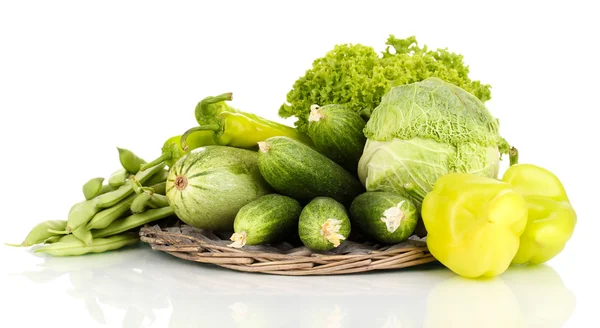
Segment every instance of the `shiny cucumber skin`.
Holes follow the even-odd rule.
[[[269,194],[261,197],[253,201],[242,207],[236,216],[234,223],[234,229],[235,233],[245,233],[246,241],[246,245],[254,245],[270,243],[283,240],[290,235],[296,233],[299,217],[302,210],[301,204],[296,200],[286,196],[275,194]]]
[[[418,219],[418,212],[416,207],[410,199],[394,192],[375,191],[363,193],[353,201],[349,211],[352,225],[380,243],[389,244],[395,244],[403,241],[409,238],[415,230]]]
[[[352,174],[357,175],[358,163],[363,151],[366,142],[366,138],[363,132],[366,123],[358,113],[349,109],[342,105],[331,104],[320,107],[315,105],[311,110],[311,114],[308,121],[308,134],[313,142],[317,150],[344,168]]]
[[[359,180],[350,173],[330,159],[311,148],[295,140],[285,137],[272,137],[259,144],[258,165],[261,173],[265,180],[280,194],[285,195],[306,203],[317,197],[330,197],[348,207],[354,198],[365,190]]]

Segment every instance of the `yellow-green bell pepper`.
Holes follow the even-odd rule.
[[[513,190],[510,184],[493,178],[482,177],[465,173],[450,173],[439,178],[434,185],[433,190],[426,195],[422,204],[422,218],[428,233],[426,241],[430,252],[439,261],[449,269],[462,276],[471,278],[496,276],[504,272],[510,265],[519,247],[520,237],[524,230],[527,222],[527,205],[522,195]]]
[[[564,187],[558,177],[546,169],[532,164],[517,164],[509,167],[501,179],[510,184],[514,190],[523,195],[528,207],[528,220],[525,230],[520,239],[520,247],[512,262],[516,264],[538,264],[546,262],[560,253],[573,234],[577,219],[576,214],[568,198]]]

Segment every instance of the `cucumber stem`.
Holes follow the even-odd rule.
[[[258,142],[259,150],[259,151],[263,153],[267,153],[270,149],[270,145],[269,147],[268,143],[263,141],[264,142]]]
[[[188,130],[182,135],[181,140],[181,146],[184,152],[188,152],[189,148],[187,144],[187,137],[191,134],[195,132],[202,131],[212,131],[217,132],[221,128],[219,124],[205,124],[207,125],[202,125],[192,128]]]
[[[345,238],[344,236],[338,233],[342,225],[342,221],[337,219],[329,218],[321,226],[321,235],[334,245],[334,247],[338,247]]]
[[[247,237],[247,235],[245,231],[241,232],[232,234],[230,238],[230,240],[234,242],[230,244],[229,243],[228,247],[237,248],[241,248],[246,245]]]
[[[322,108],[318,105],[316,104],[312,104],[310,108],[310,114],[308,120],[309,122],[313,122],[313,121],[317,122],[321,120],[324,116],[320,109]]]

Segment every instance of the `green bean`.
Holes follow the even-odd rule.
[[[47,231],[50,230],[55,230],[60,231],[66,229],[67,221],[63,220],[47,220],[49,221],[44,221],[38,224],[32,228],[21,244],[6,244],[12,246],[24,246],[26,247],[45,242],[48,239],[55,236],[60,236],[60,234]]]
[[[87,230],[96,229],[102,229],[106,227],[114,221],[118,219],[130,209],[131,204],[136,197],[136,194],[132,194],[127,197],[117,204],[109,208],[103,210],[97,213],[87,224]]]
[[[165,207],[169,206],[169,203],[167,197],[163,195],[155,193],[153,193],[151,198],[150,199],[149,203],[152,208],[158,208]]]
[[[71,232],[79,227],[79,226],[87,224],[100,210],[111,207],[115,205],[133,193],[133,183],[127,183],[116,190],[100,195],[90,200],[89,200],[75,204],[71,209],[68,216],[68,221],[66,229],[67,232]],[[143,183],[164,168],[165,164],[162,163],[147,170],[140,172],[135,176],[135,180]]]
[[[118,189],[118,187],[114,187],[109,185],[110,184],[105,184],[107,185],[103,185],[98,195],[101,195]]]
[[[111,225],[103,229],[92,231],[94,239],[118,234],[134,228],[139,227],[154,221],[168,217],[174,214],[172,207],[164,207],[157,209],[151,209],[139,214],[134,214],[128,217],[114,221]]]
[[[151,193],[147,191],[146,191],[137,195],[135,199],[133,201],[131,205],[131,209],[132,213],[140,213],[144,212],[149,202],[152,197]]]
[[[53,256],[76,256],[91,253],[99,253],[118,249],[126,246],[136,244],[139,240],[139,236],[136,234],[132,234],[122,233],[124,234],[115,235],[104,238],[95,238],[89,246],[78,240],[66,239],[62,239],[55,243],[38,249],[34,252],[39,253],[46,253]]]
[[[169,174],[169,170],[165,169],[155,175],[144,184],[144,186],[149,186],[164,182],[166,182],[167,179]]]
[[[122,167],[127,171],[133,174],[137,174],[139,171],[141,166],[147,162],[142,159],[129,150],[117,147],[119,153],[119,157]]]
[[[111,194],[111,193],[104,194],[90,200],[89,200],[75,204],[71,209],[68,216],[68,222],[66,228],[66,233],[70,233],[74,230],[87,223],[94,215],[100,211],[100,209],[97,205],[99,197]],[[118,192],[119,190],[114,191]]]
[[[98,178],[93,178],[88,181],[83,185],[82,189],[85,199],[88,200],[93,198],[100,194],[100,193],[102,189],[102,185],[104,181],[104,177],[96,177]]]
[[[162,182],[162,183],[155,184],[150,186],[150,187],[154,192],[155,194],[164,195],[166,194],[166,182]]]
[[[43,243],[46,244],[51,244],[56,242],[63,236],[59,235],[55,235],[46,239]]]
[[[119,169],[111,174],[110,178],[109,176],[108,184],[113,187],[117,188],[125,184],[130,174],[124,169]]]
[[[82,241],[86,245],[91,245],[93,241],[93,237],[91,231],[87,229],[88,228],[84,225],[83,225],[72,231],[73,236]]]

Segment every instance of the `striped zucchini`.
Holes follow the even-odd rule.
[[[259,143],[258,163],[260,171],[265,180],[279,193],[296,199],[305,203],[316,197],[330,197],[345,205],[349,206],[353,199],[365,190],[357,178],[328,158],[308,146],[287,137],[273,137]]]
[[[166,194],[168,200],[175,213],[183,222],[198,228],[216,231],[232,231],[235,217],[240,208],[261,196],[271,193],[271,189],[260,174],[257,163],[257,152],[230,147],[213,145],[195,149],[177,161],[171,168],[167,179]]]
[[[253,245],[270,243],[279,241],[295,232],[298,225],[298,218],[303,208],[298,201],[286,196],[275,194],[270,194],[261,197],[249,203],[240,209],[236,216],[234,223],[234,233],[230,239],[234,242],[228,246],[240,248],[246,245]]]
[[[344,168],[352,174],[357,175],[358,162],[362,155],[366,140],[363,130],[366,123],[357,112],[350,110],[344,106],[333,104],[323,106],[313,105],[308,119],[308,134],[312,140],[317,150]]]

